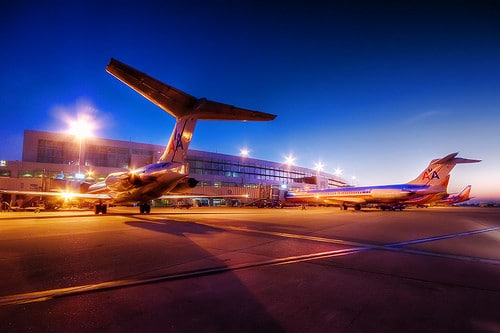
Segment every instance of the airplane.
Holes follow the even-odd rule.
[[[397,208],[401,209],[406,204],[411,201],[416,202],[426,200],[433,197],[445,194],[449,179],[449,174],[456,164],[481,162],[479,160],[456,157],[459,153],[452,153],[442,158],[432,160],[426,168],[421,172],[419,176],[407,183],[401,184],[373,186],[351,187],[346,187],[314,190],[296,191],[298,192],[288,191],[284,194],[284,202],[295,203],[338,204],[342,209],[346,210],[348,205],[354,206],[355,210],[360,210],[363,205],[375,205],[384,210]]]
[[[435,202],[435,205],[451,205],[467,201],[471,199],[470,195],[471,191],[471,185],[467,185],[462,191],[457,194],[452,194],[448,195],[444,198]]]
[[[151,208],[150,201],[154,199],[188,197],[180,196],[199,182],[189,176],[189,166],[186,161],[186,156],[197,120],[229,120],[252,121],[272,121],[277,115],[240,108],[202,98],[197,98],[169,85],[161,82],[111,57],[111,59],[105,70],[175,118],[176,122],[168,143],[163,153],[157,162],[130,171],[116,172],[109,174],[104,181],[89,186],[86,193],[72,193],[0,190],[0,193],[21,194],[37,196],[65,196],[69,198],[87,199],[96,200],[95,213],[107,213],[107,204],[139,203],[140,213],[149,213]]]

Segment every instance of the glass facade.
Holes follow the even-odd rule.
[[[270,181],[287,184],[295,182],[300,183],[316,184],[316,172],[312,170],[308,172],[293,170],[293,168],[288,168],[279,164],[247,162],[249,163],[229,159],[214,158],[198,158],[188,157],[188,161],[191,175],[207,175],[220,176],[240,179],[240,183],[244,182],[263,183]]]
[[[47,139],[39,139],[37,149],[37,162],[43,163],[66,164],[72,163],[76,163],[78,159],[79,144],[74,142],[59,141]]]
[[[128,168],[130,164],[131,157],[129,148],[125,148],[108,146],[101,146],[93,144],[90,144],[85,147],[84,155],[85,165],[90,166],[107,167],[124,168]]]

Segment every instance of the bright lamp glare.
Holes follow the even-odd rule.
[[[54,111],[56,114],[67,126],[66,132],[77,137],[78,139],[82,139],[93,136],[94,132],[102,121],[98,123],[95,121],[98,111],[89,101],[83,100],[79,100],[73,105],[64,105],[56,106]]]
[[[71,200],[73,197],[73,193],[69,192],[64,192],[62,194],[61,192],[61,196],[65,199],[63,200]]]
[[[296,159],[293,155],[289,154],[291,155],[286,156],[285,159],[285,163],[289,166],[293,165]]]
[[[247,148],[243,148],[241,149],[240,150],[240,155],[244,157],[248,157],[250,152]]]
[[[69,126],[70,126],[69,130],[68,130],[70,134],[74,135],[80,138],[83,138],[92,136],[93,126],[88,116],[78,116],[77,120],[70,121]]]
[[[315,170],[319,172],[322,171],[323,171],[325,165],[321,162],[317,162],[316,164],[315,162]]]

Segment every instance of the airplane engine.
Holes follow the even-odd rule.
[[[130,172],[118,172],[116,173],[112,173],[107,176],[105,183],[108,189],[115,191],[126,191],[132,188],[141,184],[142,182],[140,176],[134,173]]]
[[[176,193],[182,193],[186,192],[192,188],[193,188],[200,182],[193,178],[189,178],[182,182],[178,183],[171,192]]]

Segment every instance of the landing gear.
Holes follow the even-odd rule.
[[[101,203],[100,202],[95,204],[95,213],[96,215],[100,213],[105,214],[107,213],[107,204]]]
[[[342,203],[340,206],[340,210],[348,210],[348,205],[346,203]],[[361,206],[360,204],[356,204],[353,206],[356,211],[357,211],[361,210]]]
[[[150,213],[151,209],[151,207],[149,203],[147,202],[143,202],[145,203],[141,203],[139,207],[140,208],[140,212],[141,214],[146,213]]]
[[[391,205],[393,206],[386,205],[382,205],[384,206],[380,206],[380,209],[384,211],[387,210],[394,211],[398,210],[401,211],[405,208],[404,207],[403,205]]]

